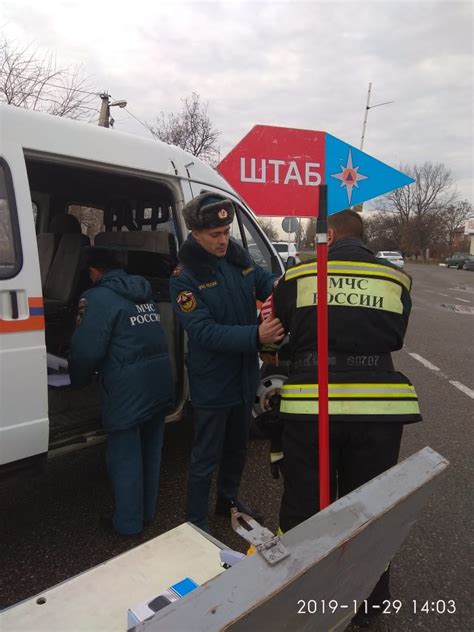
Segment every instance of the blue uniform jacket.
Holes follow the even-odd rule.
[[[103,424],[106,431],[120,430],[133,426],[154,416],[171,410],[174,398],[174,388],[164,332],[160,324],[158,311],[153,301],[151,287],[147,280],[139,276],[132,276],[121,270],[114,270],[107,273],[90,289],[83,294],[79,303],[78,324],[72,338],[69,366],[72,386],[82,386],[88,384],[97,370],[102,388]]]
[[[219,258],[207,253],[190,234],[178,253],[180,263],[170,279],[170,296],[175,311],[188,336],[188,353],[186,361],[190,384],[191,398],[194,406],[205,408],[221,408],[254,401],[259,378],[257,330],[258,326],[256,300],[266,300],[273,288],[273,284],[277,277],[254,264],[246,250],[231,240],[225,257]]]

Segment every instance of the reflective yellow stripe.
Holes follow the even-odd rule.
[[[285,280],[290,280],[306,274],[317,274],[317,265],[315,261],[310,263],[304,264],[304,263],[294,267],[286,271],[285,276]]]
[[[278,461],[284,458],[284,455],[282,451],[278,452],[271,452],[270,457],[271,463],[277,462]]]
[[[411,280],[409,276],[401,270],[397,270],[383,265],[365,262],[343,261],[328,261],[328,274],[357,274],[365,276],[374,276],[385,277],[397,281],[403,285],[407,290],[411,290]],[[301,264],[288,270],[285,274],[285,279],[289,280],[310,274],[317,275],[317,262],[313,262],[306,264]]]
[[[329,415],[343,415],[347,416],[354,415],[414,415],[420,413],[418,402],[416,399],[412,401],[399,401],[395,400],[385,401],[329,401]],[[280,412],[294,415],[305,414],[318,415],[318,400],[285,400],[283,399],[280,404]]]
[[[357,273],[367,275],[385,276],[396,280],[410,290],[411,286],[411,280],[409,276],[401,270],[399,270],[383,265],[365,262],[341,261],[330,261],[328,264],[328,272],[341,274],[348,273]]]
[[[336,384],[329,384],[328,393],[330,399],[353,398],[365,399],[380,398],[388,398],[392,399],[401,398],[412,398],[416,399],[417,395],[413,385],[405,384],[384,384],[362,383],[338,383]],[[318,399],[318,385],[310,385],[284,384],[281,390],[281,396],[285,399]]]
[[[402,288],[399,284],[387,279],[347,276],[330,276],[328,282],[327,302],[329,306],[362,307],[387,311],[399,314],[403,314]],[[297,279],[297,296],[296,307],[299,308],[317,305],[316,276],[305,276]]]

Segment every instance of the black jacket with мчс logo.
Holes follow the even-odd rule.
[[[359,240],[339,240],[330,247],[328,260],[328,305],[330,370],[329,381],[329,412],[333,421],[395,421],[407,423],[421,420],[416,393],[408,378],[393,369],[389,353],[402,348],[411,309],[411,277],[395,266],[379,259]],[[311,260],[289,269],[273,293],[274,312],[290,335],[289,347],[293,370],[282,390],[281,412],[283,416],[315,415],[318,411],[317,390],[317,368],[301,362],[302,358],[315,358],[317,343],[317,297],[316,290],[317,262]]]

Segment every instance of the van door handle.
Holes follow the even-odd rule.
[[[19,317],[18,299],[17,292],[15,291],[10,291],[9,294],[10,294],[11,306],[11,316],[12,320],[17,320]]]
[[[28,301],[26,291],[22,289],[16,290],[6,289],[0,292],[0,319],[7,321],[16,321],[18,320],[27,319],[29,315]]]

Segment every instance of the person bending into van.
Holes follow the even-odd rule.
[[[219,464],[217,514],[228,514],[233,503],[240,510],[261,520],[257,513],[238,499],[238,492],[245,459],[251,413],[259,378],[258,352],[260,344],[281,341],[283,330],[278,318],[258,325],[256,300],[266,300],[278,278],[254,264],[246,250],[230,239],[230,226],[234,217],[234,207],[231,200],[205,192],[192,200],[182,209],[186,225],[192,231],[179,251],[179,263],[170,280],[170,291],[173,307],[188,336],[187,366],[194,413],[194,437],[188,481],[187,498],[187,520],[204,529],[208,530],[208,499],[213,472]]]
[[[123,536],[141,533],[145,523],[153,520],[156,508],[165,417],[172,407],[174,399],[174,387],[165,336],[152,296],[151,286],[144,277],[128,275],[123,268],[121,251],[90,246],[84,253],[93,287],[82,294],[79,303],[76,328],[72,338],[69,360],[71,383],[73,387],[85,386],[91,382],[95,373],[99,373],[102,395],[102,422],[107,436],[106,462],[114,493],[115,507],[112,522],[114,530]]]

